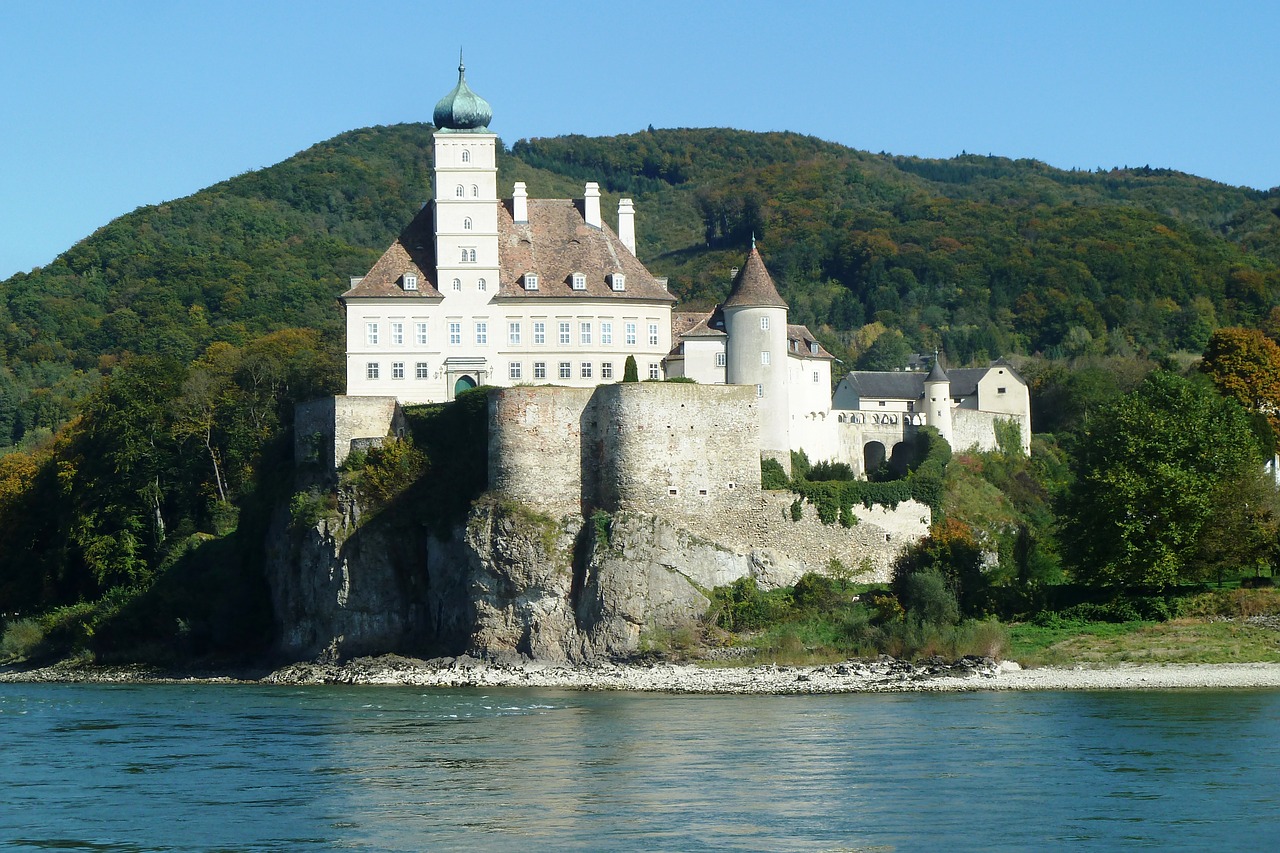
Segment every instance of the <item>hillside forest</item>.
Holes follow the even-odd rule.
[[[895,369],[912,353],[939,350],[954,367],[1009,357],[1033,388],[1033,454],[953,452],[947,464],[936,531],[906,563],[893,595],[909,604],[909,577],[936,571],[965,615],[1017,618],[1130,589],[1153,595],[1182,586],[1269,572],[1277,546],[1275,488],[1261,470],[1276,448],[1280,384],[1280,192],[1235,188],[1160,168],[1061,171],[1038,162],[968,154],[941,161],[863,152],[797,134],[654,128],[631,135],[520,140],[499,150],[499,186],[525,180],[533,197],[578,197],[585,180],[601,182],[607,219],[621,196],[636,199],[639,256],[688,307],[709,307],[722,299],[754,235],[796,323],[806,323],[846,369]],[[107,224],[47,265],[0,282],[0,612],[11,626],[39,619],[45,636],[69,631],[93,648],[246,655],[269,645],[271,626],[258,557],[270,507],[288,500],[292,404],[341,390],[342,320],[336,297],[373,262],[431,192],[431,126],[400,125],[347,132],[266,169],[240,175],[188,197],[144,207]],[[806,459],[792,488],[812,491]],[[816,465],[812,483],[832,474]]]

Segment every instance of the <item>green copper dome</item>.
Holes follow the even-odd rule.
[[[433,116],[433,122],[440,131],[467,131],[488,132],[488,124],[493,116],[489,103],[472,91],[465,81],[465,67],[460,56],[458,84],[449,93],[436,104]]]

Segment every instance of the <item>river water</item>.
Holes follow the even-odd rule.
[[[375,687],[290,688],[237,685],[0,685],[0,849],[9,850],[141,851],[698,850],[1277,850],[1280,842],[1280,691],[1055,692],[765,697],[590,693],[547,690],[457,691]]]

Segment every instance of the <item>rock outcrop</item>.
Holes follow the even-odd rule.
[[[641,648],[647,635],[694,624],[708,609],[710,589],[752,576],[765,589],[792,584],[806,571],[823,568],[779,551],[742,544],[739,537],[726,536],[717,541],[674,520],[638,513],[552,519],[523,504],[490,493],[476,503],[466,521],[443,536],[433,535],[413,513],[396,506],[364,519],[350,500],[340,500],[340,511],[309,526],[292,525],[285,511],[275,521],[268,564],[268,577],[281,630],[280,653],[293,659],[338,659],[394,651],[433,656],[470,655],[495,660],[517,657],[553,662],[586,663],[629,656]]]

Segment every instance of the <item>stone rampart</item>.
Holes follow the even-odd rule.
[[[395,397],[369,397],[337,396],[302,403],[295,407],[295,462],[299,464],[309,462],[318,463],[326,470],[333,471],[345,460],[351,449],[353,439],[377,439],[403,434],[405,426],[403,416]]]
[[[951,443],[954,451],[961,452],[976,448],[981,451],[991,451],[997,449],[995,426],[997,421],[1015,421],[1019,423],[1025,451],[1029,451],[1030,424],[1029,417],[958,408],[953,411],[952,439]]]
[[[489,487],[552,516],[583,512],[584,499],[584,430],[595,389],[582,388],[517,386],[493,391],[489,396]]]

